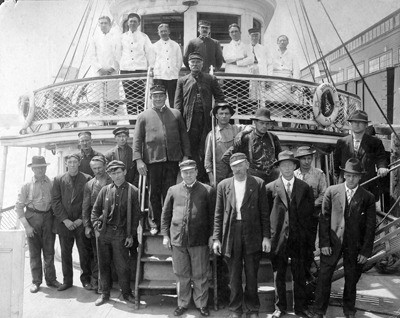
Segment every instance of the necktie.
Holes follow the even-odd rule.
[[[291,196],[291,189],[290,182],[288,182],[286,188],[287,194],[290,200]]]
[[[351,189],[347,189],[347,198],[349,205],[350,203],[353,195],[353,191],[355,191]]]
[[[252,46],[252,52],[254,56],[254,64],[258,64],[258,62],[255,52],[255,46]]]
[[[360,140],[354,140],[354,151],[357,152],[358,152],[360,144]]]

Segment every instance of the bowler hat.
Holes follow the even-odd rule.
[[[194,53],[190,53],[188,59],[189,61],[194,59],[198,59],[203,61],[203,58],[201,54],[197,52],[192,52]]]
[[[181,171],[192,169],[198,168],[197,167],[196,161],[192,160],[184,160],[186,161],[182,161],[179,165]]]
[[[366,122],[366,123],[370,121],[368,119],[368,115],[365,111],[361,110],[356,110],[352,113],[351,113],[348,119],[349,122],[353,121]]]
[[[308,146],[302,146],[298,148],[295,156],[296,158],[300,158],[308,155],[312,155],[316,153],[316,150],[315,150]]]
[[[243,162],[248,159],[247,158],[246,155],[243,153],[238,152],[231,155],[230,160],[230,166],[233,166]]]
[[[127,169],[126,168],[125,164],[122,161],[114,160],[107,165],[106,171],[108,172],[112,172],[120,168],[123,170]]]
[[[265,107],[261,107],[260,109],[259,107],[255,113],[254,117],[249,118],[252,120],[260,120],[268,122],[273,122],[275,121],[271,119],[270,115],[270,111],[266,108]]]
[[[363,169],[362,164],[360,160],[356,158],[351,158],[347,160],[347,161],[344,168],[340,167],[339,168],[343,171],[348,173],[359,174],[364,174],[365,172]]]
[[[45,158],[42,156],[33,156],[32,158],[32,162],[26,166],[29,167],[33,167],[31,168],[37,167],[41,167],[50,165],[50,163],[46,163]]]
[[[227,102],[220,102],[216,103],[212,110],[212,113],[215,117],[219,108],[228,108],[230,112],[231,116],[232,115],[236,112],[235,111],[231,105]]]
[[[278,158],[273,164],[273,166],[277,166],[281,163],[280,162],[288,160],[293,162],[296,166],[297,168],[299,165],[299,159],[295,158],[294,153],[290,151],[286,150],[284,150],[278,154]]]
[[[123,133],[127,135],[128,137],[129,135],[129,129],[125,127],[117,127],[119,128],[115,128],[113,131],[113,133],[116,137],[119,134]]]

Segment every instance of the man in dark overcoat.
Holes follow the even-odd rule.
[[[278,166],[281,176],[274,181],[269,183],[266,187],[268,202],[271,209],[270,221],[271,223],[271,260],[274,273],[275,295],[275,311],[271,317],[276,318],[282,317],[287,312],[286,286],[286,274],[289,257],[291,260],[291,268],[293,279],[293,287],[294,309],[296,315],[302,317],[311,317],[312,313],[308,309],[306,291],[306,272],[305,268],[308,255],[314,250],[315,240],[315,230],[313,230],[312,221],[314,209],[314,198],[312,188],[308,184],[294,176],[294,170],[299,166],[299,161],[291,151],[286,150],[279,153],[278,158],[273,165]]]
[[[271,247],[270,236],[269,206],[266,199],[265,184],[263,180],[248,174],[249,163],[245,154],[241,153],[231,155],[230,164],[234,177],[225,179],[218,184],[216,205],[214,222],[213,247],[215,254],[224,256],[228,264],[231,290],[229,303],[230,317],[235,318],[241,317],[244,311],[249,318],[258,317],[260,304],[258,296],[258,288],[257,275],[262,251],[269,252]],[[246,279],[246,286],[243,293],[242,278],[243,266]]]
[[[320,269],[315,296],[314,310],[316,318],[322,318],[327,309],[330,295],[332,277],[339,259],[343,256],[344,275],[345,279],[343,298],[343,311],[346,318],[355,318],[356,285],[361,275],[363,266],[372,252],[375,233],[376,213],[374,195],[358,185],[364,173],[361,162],[356,158],[351,158],[346,163],[345,167],[340,169],[344,172],[345,182],[340,184],[328,187],[325,193],[319,224],[319,245],[321,249]]]

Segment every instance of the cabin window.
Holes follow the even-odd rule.
[[[167,23],[169,26],[171,31],[170,38],[178,43],[182,48],[183,44],[183,40],[184,18],[183,14],[179,13],[175,13],[173,14],[164,14],[148,15],[142,16],[142,31],[148,35],[152,43],[156,43],[159,39],[158,32],[158,26],[162,23]]]
[[[197,20],[207,20],[211,22],[211,37],[217,40],[222,44],[230,43],[231,39],[228,30],[228,26],[233,23],[236,23],[240,25],[240,20],[238,15],[234,15],[209,13],[198,13]],[[247,30],[242,30],[242,34],[246,34]]]
[[[393,66],[392,65],[392,51],[388,51],[379,58],[379,68],[382,69]]]
[[[364,61],[361,62],[356,64],[356,65],[358,69],[362,76],[363,75],[365,74],[365,70]],[[359,77],[358,73],[357,72],[356,77]]]
[[[351,80],[351,79],[355,78],[355,68],[356,67],[352,66],[348,68],[347,71],[347,80]]]
[[[379,57],[375,57],[377,58],[370,59],[369,62],[369,73],[375,72],[375,71],[379,70]]]

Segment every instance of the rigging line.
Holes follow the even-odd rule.
[[[306,28],[310,41],[311,47],[312,49],[316,60],[318,60],[318,56],[315,50],[314,44],[310,34],[309,27],[307,23],[306,19],[303,12],[302,11],[304,21],[305,23]],[[294,2],[295,4],[296,13],[298,17],[298,18],[300,22],[300,14],[298,10],[297,3],[298,2]],[[306,44],[306,41],[305,42]]]
[[[307,44],[305,40],[306,39],[305,36],[302,23],[301,24],[300,16],[299,16],[296,4],[296,2],[294,3],[295,5],[296,11],[299,25],[300,27],[301,33],[304,40],[304,45],[306,53],[307,51],[308,61],[307,61],[310,65],[311,63],[311,58],[310,54],[308,50]],[[291,17],[292,15],[290,9],[289,10]],[[293,21],[293,18],[292,19]]]
[[[91,0],[90,3],[90,7],[85,18],[85,20],[80,33],[74,52],[72,56],[68,67],[66,73],[64,77],[64,81],[65,81],[69,73],[77,51],[79,46],[78,44],[80,43],[84,29],[86,24],[91,10],[93,5],[93,1],[95,0]]]
[[[88,2],[81,19],[76,30],[74,35],[72,39],[68,49],[64,58],[57,73],[53,82],[54,85],[58,77],[59,76],[65,62],[67,58],[69,52],[71,48],[77,34],[81,24],[83,20],[87,10],[88,10],[89,4],[91,2]]]
[[[315,43],[318,51],[321,57],[322,58],[320,58],[322,62],[328,78],[330,79],[332,85],[336,88],[336,86],[331,75],[329,71],[328,66],[325,59],[320,46],[317,38],[313,28],[307,12],[305,8],[304,1],[302,0],[300,0],[301,6],[305,15],[307,19],[314,38]]]
[[[290,8],[287,2],[286,3],[286,4],[288,8],[293,25],[302,50],[306,60],[310,73],[314,82],[315,82],[315,78],[313,73],[312,70],[311,65],[308,54],[308,50],[306,54],[306,52],[303,46],[303,44],[301,40],[295,24]],[[303,37],[304,39],[304,35],[303,33]]]
[[[358,68],[354,60],[343,41],[343,40],[335,26],[332,20],[323,3],[319,0],[325,12],[335,31],[343,47],[350,59],[361,79],[363,83],[363,84],[367,89],[373,100],[391,129],[393,133],[400,142],[400,137],[394,129],[388,118],[382,109],[374,95],[365,80],[365,79]]]

